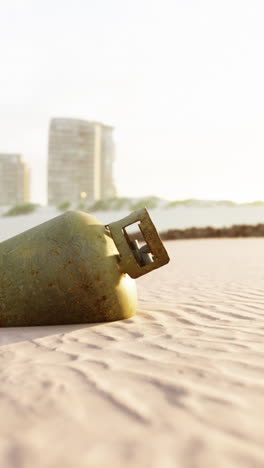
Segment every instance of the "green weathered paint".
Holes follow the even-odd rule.
[[[119,259],[119,253],[107,229],[95,218],[85,213],[76,211],[70,211],[12,238],[0,244],[0,327],[15,326],[50,325],[109,321],[127,318],[136,313],[137,299],[135,281],[126,274],[121,272],[118,265]]]

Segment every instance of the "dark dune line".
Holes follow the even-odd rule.
[[[183,229],[170,229],[159,234],[162,240],[173,240],[190,239],[213,238],[227,238],[250,237],[264,237],[264,224],[248,225],[243,224],[241,225],[233,225],[229,227],[216,228],[208,226],[206,227],[194,227]],[[140,237],[138,233],[130,236],[133,239],[137,239]]]
[[[233,225],[229,227],[216,228],[212,227],[193,227],[185,229],[173,229],[166,232],[161,233],[161,237],[163,240],[184,239],[209,238],[223,238],[252,237],[264,237],[264,224],[250,225],[246,225]]]

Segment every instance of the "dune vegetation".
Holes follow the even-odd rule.
[[[28,214],[32,213],[37,210],[37,209],[39,206],[38,204],[30,203],[23,203],[25,204],[14,205],[14,206],[9,208],[3,215],[4,216],[15,216]]]

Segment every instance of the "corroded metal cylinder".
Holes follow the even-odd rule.
[[[136,313],[137,303],[137,297],[135,281],[129,275],[125,266],[127,259],[123,257],[117,247],[119,241],[114,242],[115,236],[111,234],[111,223],[108,228],[103,225],[94,217],[80,211],[70,211],[1,243],[0,248],[0,327],[66,324],[110,321],[128,318]],[[118,230],[116,224],[113,231]],[[125,244],[130,242],[124,238]],[[133,252],[132,257],[136,258]]]

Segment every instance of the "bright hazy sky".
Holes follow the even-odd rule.
[[[32,169],[32,198],[36,201],[44,201],[46,193],[46,177],[48,126],[51,117],[68,117],[102,121],[114,125],[117,154],[115,170],[119,195],[136,196],[154,194],[171,199],[191,198],[232,199],[239,201],[264,199],[264,26],[264,0],[25,0],[0,0],[0,151],[21,152]]]

